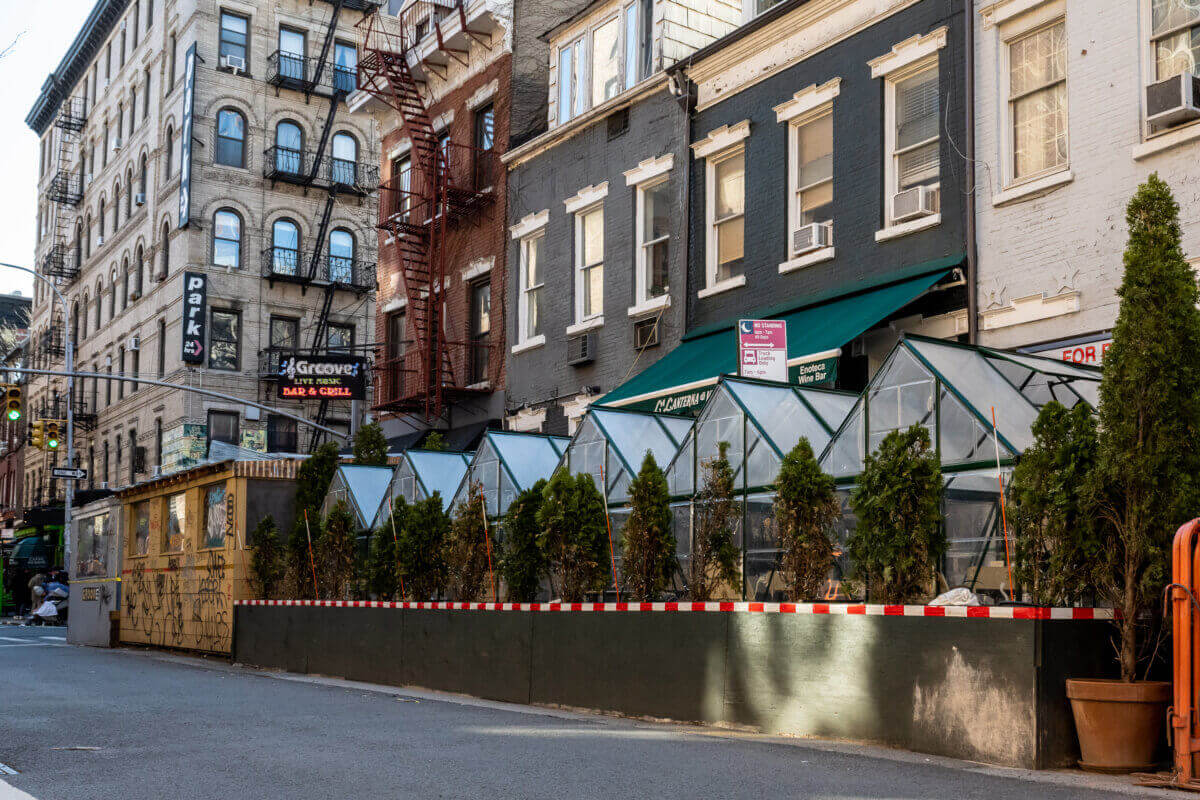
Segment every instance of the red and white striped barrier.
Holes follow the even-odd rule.
[[[1072,608],[968,606],[893,605],[850,603],[683,602],[531,603],[449,602],[298,600],[238,600],[234,605],[342,608],[374,608],[452,611],[569,611],[596,612],[736,612],[868,616],[886,616],[1037,620],[1114,620],[1114,609],[1096,608]]]

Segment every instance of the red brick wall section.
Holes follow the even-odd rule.
[[[469,219],[452,226],[446,239],[447,311],[447,340],[464,341],[468,338],[469,314],[467,286],[461,274],[476,260],[489,257],[494,260],[490,276],[491,310],[489,379],[494,391],[504,387],[505,337],[505,260],[507,249],[506,200],[506,172],[500,164],[492,194],[494,199],[486,204]],[[494,144],[497,154],[505,152],[509,144],[511,100],[510,83],[510,55],[504,55],[426,109],[430,119],[435,119],[453,109],[453,120],[449,127],[451,142],[472,146],[474,134],[474,112],[466,103],[480,88],[495,80],[498,87],[491,101],[495,107]],[[392,298],[405,296],[401,264],[395,246],[387,243],[381,231],[379,240],[377,342],[386,343],[389,313],[383,311]],[[381,179],[392,178],[388,154],[400,141],[409,138],[396,113],[382,124]],[[465,365],[455,364],[456,370],[465,369]]]

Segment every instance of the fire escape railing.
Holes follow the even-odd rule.
[[[261,251],[261,274],[263,278],[299,284],[322,286],[329,284],[336,289],[357,292],[366,292],[375,289],[374,252],[366,251],[350,256],[332,255],[326,251],[318,251],[272,246],[268,246]],[[315,259],[316,272],[309,272]]]

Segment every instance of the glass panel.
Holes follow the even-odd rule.
[[[338,42],[335,46],[334,71],[334,85],[336,89],[348,93],[355,91],[357,87],[357,51],[354,46]]]
[[[1022,451],[1032,442],[1031,430],[1038,410],[1020,395],[1006,380],[987,365],[985,358],[976,351],[922,340],[910,343],[981,416],[990,417],[990,408],[995,407],[999,429],[1014,446]]]
[[[704,415],[698,422],[696,428],[696,435],[698,459],[701,465],[707,460],[717,457],[719,453],[718,442],[728,442],[727,458],[737,478],[737,486],[741,485],[740,477],[744,454],[743,443],[743,414],[740,408],[728,395],[727,389],[722,387],[712,397],[706,407]]]
[[[107,576],[108,556],[111,533],[110,514],[104,513],[78,521],[78,538],[74,578],[97,577]]]
[[[859,474],[862,469],[864,453],[863,422],[863,406],[861,402],[855,406],[846,423],[833,440],[821,458],[821,465],[823,470],[835,477],[846,477]]]
[[[621,89],[620,71],[621,55],[619,47],[620,19],[615,17],[596,29],[593,34],[592,93],[592,106],[598,105],[618,94]]]
[[[146,555],[149,549],[150,527],[150,504],[148,500],[135,504],[133,511],[133,554],[138,555]]]
[[[716,219],[720,220],[731,215],[742,214],[744,210],[744,152],[717,162],[714,168],[716,203]]]
[[[943,386],[939,399],[939,404],[941,435],[941,460],[943,464],[967,463],[984,460],[991,460],[996,457],[995,442],[990,429],[984,427],[961,403],[950,391]],[[1000,447],[1000,458],[1007,458],[1011,456],[1006,447]]]
[[[777,601],[786,599],[783,577],[780,571],[780,552],[773,508],[773,494],[756,494],[746,499],[746,527],[743,539],[745,551],[745,591],[747,599],[758,601]]]
[[[597,410],[592,413],[597,416],[607,432],[613,455],[619,454],[635,472],[639,470],[647,452],[652,453],[659,468],[665,468],[676,454],[677,446],[652,414],[615,413]]]
[[[347,231],[339,229],[331,232],[329,240],[329,280],[335,283],[353,284],[354,242],[353,236]]]
[[[1200,27],[1189,30],[1183,30],[1155,42],[1155,58],[1156,80],[1165,80],[1185,72],[1195,73],[1197,61],[1200,60]]]
[[[895,87],[896,149],[904,149],[937,137],[939,130],[939,93],[937,68],[932,68],[897,83]]]
[[[1066,74],[1064,25],[1060,23],[1017,40],[1010,45],[1010,91],[1014,97],[1065,79]]]
[[[279,36],[279,59],[278,68],[280,76],[293,79],[300,80],[304,78],[305,36],[301,33],[285,29],[280,29]]]
[[[583,272],[584,291],[583,300],[583,317],[589,317],[598,315],[603,312],[603,265],[586,268]]]
[[[571,90],[573,81],[572,58],[572,47],[568,45],[559,51],[559,64],[556,77],[558,82],[558,97],[557,106],[558,120],[560,124],[568,121],[571,117]]]
[[[560,460],[560,453],[548,438],[536,435],[493,432],[490,436],[490,440],[497,449],[517,483],[518,490],[523,490],[542,478],[548,479],[556,468]]]
[[[847,394],[838,394],[817,390],[800,388],[798,391],[832,431],[836,431],[858,399],[853,395]]]
[[[947,490],[944,507],[947,542],[944,571],[949,586],[965,586],[975,592],[991,595],[995,600],[1000,600],[1008,586],[1005,552],[996,487],[993,482],[993,491],[984,492]]]
[[[638,59],[639,47],[638,22],[638,3],[631,3],[624,8],[624,84],[626,88],[632,87],[639,80]]]
[[[868,392],[870,434],[868,442],[869,451],[874,452],[888,433],[919,423],[930,430],[931,438],[936,436],[936,420],[934,416],[934,379],[904,347],[896,349],[882,376],[877,376]]]
[[[1193,0],[1152,0],[1151,6],[1152,12],[1152,31],[1156,35],[1190,23],[1200,22],[1200,6]]]
[[[781,460],[764,437],[759,432],[755,426],[747,425],[747,456],[746,460],[747,486],[766,486],[774,483],[778,476]]]
[[[580,214],[580,221],[583,265],[587,265],[602,262],[604,255],[604,219],[603,208],[602,206]]]
[[[1026,96],[1013,103],[1014,148],[1014,176],[1020,178],[1057,168],[1067,163],[1067,133],[1066,82],[1061,82],[1051,87]]]
[[[585,110],[587,99],[587,90],[583,82],[583,66],[585,62],[585,40],[581,38],[574,43],[572,48],[573,52],[574,72],[573,78],[574,84],[572,108],[572,116],[576,116]]]
[[[827,182],[810,188],[801,193],[799,199],[798,217],[801,225],[832,221],[833,182]]]
[[[182,492],[168,497],[166,501],[167,518],[163,546],[164,552],[175,552],[183,550],[184,535],[186,520],[186,494]]]
[[[215,486],[207,487],[204,494],[205,498],[204,527],[202,548],[218,548],[223,547],[225,538],[226,513],[225,506],[225,488],[223,484]]]
[[[666,473],[670,493],[674,496],[691,495],[694,491],[693,439],[689,434]]]
[[[833,123],[832,113],[799,127],[797,131],[798,146],[797,161],[797,187],[803,188],[831,180],[833,176]]]
[[[809,411],[801,402],[791,387],[767,385],[729,381],[724,385],[743,403],[750,415],[751,421],[766,435],[780,452],[785,454],[796,445],[802,436],[807,436],[814,450],[819,453],[827,442],[829,437]]]

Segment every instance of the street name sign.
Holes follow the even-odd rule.
[[[87,470],[80,468],[53,467],[52,470],[52,477],[60,479],[73,480],[85,480],[87,477]]]

